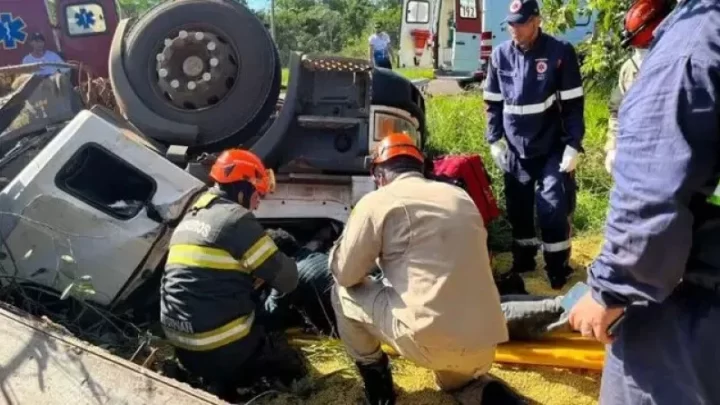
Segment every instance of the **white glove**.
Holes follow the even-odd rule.
[[[575,170],[578,162],[578,158],[579,152],[570,146],[566,146],[559,169],[560,172],[565,172],[569,173]]]
[[[490,145],[490,149],[491,155],[495,162],[498,167],[503,171],[508,172],[508,152],[509,152],[507,144],[505,140],[501,138],[501,139],[495,142]]]
[[[612,149],[607,152],[605,159],[605,166],[606,170],[610,175],[612,172],[612,168],[615,160],[616,154],[616,150]]]

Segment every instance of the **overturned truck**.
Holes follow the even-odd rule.
[[[278,185],[274,194],[268,196],[256,214],[263,224],[310,234],[331,222],[342,226],[358,199],[375,187],[367,172],[368,157],[375,144],[390,132],[406,132],[423,146],[426,136],[424,99],[419,89],[406,79],[390,71],[373,68],[364,60],[292,53],[287,87],[281,96],[281,69],[277,48],[263,24],[243,5],[223,0],[179,0],[160,4],[138,19],[121,20],[114,35],[109,60],[109,76],[120,114],[98,106],[85,110],[74,101],[66,107],[77,114],[71,118],[65,110],[49,122],[5,130],[0,137],[0,176],[5,179],[0,192],[0,262],[6,277],[0,278],[0,286],[11,282],[59,298],[82,287],[93,291],[83,299],[114,313],[131,314],[135,319],[157,316],[158,286],[172,229],[208,184],[208,171],[218,152],[232,146],[252,149],[274,170]],[[0,122],[7,127],[28,104],[26,99],[44,79],[33,77],[5,99]]]

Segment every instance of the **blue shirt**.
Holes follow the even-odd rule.
[[[589,270],[589,283],[597,300],[607,306],[626,305],[635,301],[661,302],[669,296],[681,281],[711,286],[720,282],[720,207],[708,202],[718,184],[720,168],[720,3],[715,0],[691,0],[681,3],[656,31],[655,40],[633,85],[626,95],[620,108],[616,158],[613,170],[615,184],[612,191],[602,251]]]
[[[489,143],[493,143],[505,136],[512,151],[522,158],[543,157],[568,145],[581,152],[585,129],[584,122],[584,96],[579,65],[576,53],[572,45],[541,32],[532,48],[526,51],[520,50],[513,41],[506,41],[492,51],[485,84],[484,95],[487,113],[487,128],[486,137]]]

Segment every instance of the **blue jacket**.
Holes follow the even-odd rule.
[[[505,136],[512,151],[522,158],[542,157],[559,150],[560,154],[567,144],[581,152],[585,129],[584,122],[584,96],[578,60],[573,46],[541,32],[533,48],[524,53],[511,40],[503,43],[492,51],[485,84],[484,97],[487,108],[487,130],[486,137],[489,143],[493,143]]]
[[[624,98],[619,113],[619,129],[617,137],[617,154],[613,170],[615,185],[612,191],[605,233],[605,243],[599,256],[589,269],[589,283],[596,299],[607,306],[624,305],[637,301],[663,302],[682,281],[717,289],[720,283],[720,192],[715,192],[720,176],[720,4],[715,0],[687,0],[680,4],[658,29],[652,46],[633,85]]]

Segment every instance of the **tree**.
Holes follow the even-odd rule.
[[[581,7],[578,0],[544,0],[543,7],[544,29],[550,33],[564,32],[564,31],[575,26],[575,16],[579,13],[597,13],[597,20],[594,33],[590,39],[578,47],[584,58],[582,69],[585,76],[591,84],[606,88],[612,86],[616,80],[619,67],[628,55],[628,50],[620,48],[620,40],[625,13],[633,2],[632,0],[587,0],[587,7]]]

